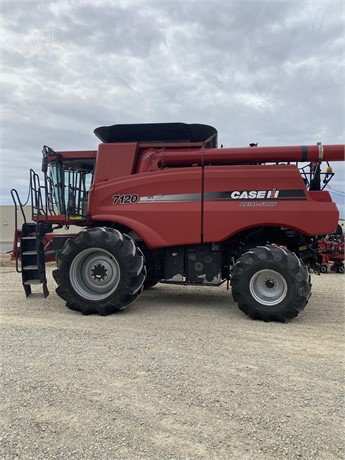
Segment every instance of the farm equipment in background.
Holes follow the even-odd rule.
[[[336,233],[331,234],[326,236],[322,238],[318,241],[318,246],[319,250],[322,260],[320,265],[320,269],[321,273],[327,273],[329,270],[335,272],[343,274],[344,272],[344,236],[339,225]]]
[[[319,270],[320,255],[318,245],[319,237],[334,232],[338,223],[339,212],[329,193],[324,189],[334,174],[328,161],[344,161],[344,145],[332,145],[260,147],[254,144],[243,148],[217,148],[217,129],[209,125],[176,123],[117,125],[97,128],[94,132],[101,141],[98,150],[76,151],[55,151],[46,145],[43,149],[42,170],[45,178],[42,183],[34,171],[30,170],[30,187],[33,223],[25,222],[15,235],[14,250],[26,295],[30,295],[32,284],[42,284],[44,296],[48,295],[45,262],[56,257],[57,268],[52,272],[57,285],[56,293],[65,301],[68,308],[86,314],[106,315],[124,309],[138,297],[143,289],[162,283],[202,286],[219,286],[226,281],[231,286],[233,297],[241,310],[252,318],[267,321],[284,321],[295,317],[307,304],[311,290],[309,268]],[[78,226],[81,231],[73,235],[56,233],[72,225]],[[17,213],[23,206],[16,190],[11,190]],[[327,169],[321,169],[324,161]]]

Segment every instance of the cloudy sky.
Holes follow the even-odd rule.
[[[319,141],[325,144],[344,143],[345,81],[344,61],[345,47],[345,2],[341,0],[307,1],[255,0],[248,1],[140,0],[84,0],[46,1],[2,0],[1,46],[2,50],[1,177],[0,204],[11,204],[9,190],[15,186],[23,197],[27,195],[29,168],[40,170],[42,144],[46,144],[57,150],[95,149],[99,143],[92,130],[98,126],[125,123],[181,121],[188,123],[203,123],[215,126],[219,132],[219,141],[226,146],[245,146],[254,141],[262,145],[290,145],[313,144]],[[345,218],[344,164],[333,164],[336,176],[331,183],[333,197],[342,207],[342,217]]]

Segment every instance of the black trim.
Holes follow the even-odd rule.
[[[204,196],[207,201],[224,201],[228,200],[233,201],[266,201],[287,200],[306,199],[304,190],[300,189],[293,189],[291,190],[277,190],[279,193],[278,197],[273,196],[268,198],[269,197],[262,198],[258,197],[254,198],[232,198],[231,195],[234,191],[214,192],[206,192]],[[247,190],[238,190],[239,193],[246,192],[250,192]],[[252,192],[258,192],[258,190],[252,190]]]
[[[305,197],[305,193],[303,189],[293,189],[289,190],[280,190],[279,193],[279,197],[285,197],[283,198],[290,197]]]
[[[306,162],[308,157],[308,146],[302,146],[302,153],[301,160],[302,162]]]
[[[239,201],[237,202],[246,201],[250,202],[261,201],[299,201],[306,200],[307,198],[303,189],[280,190],[273,189],[271,190],[264,190],[265,194],[272,192],[273,196],[266,197],[244,198],[239,197],[234,199],[231,195],[235,192],[239,193],[240,195],[244,192],[250,193],[251,192],[260,192],[257,190],[241,190],[210,192],[199,193],[181,194],[158,195],[147,197],[139,197],[139,203],[175,202],[220,201]],[[278,192],[278,196],[274,195]]]

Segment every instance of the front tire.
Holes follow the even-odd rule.
[[[56,290],[57,294],[66,301],[66,305],[69,309],[82,312],[84,314],[90,314],[97,313],[104,316],[122,310],[132,303],[141,292],[145,277],[144,255],[129,236],[111,228],[98,227],[81,231],[76,237],[67,240],[62,251],[57,254],[57,269],[52,273],[58,285]]]
[[[251,318],[266,321],[277,321],[284,322],[298,315],[305,307],[310,296],[311,289],[310,276],[307,268],[301,262],[294,253],[276,246],[268,245],[255,248],[242,255],[235,264],[231,280],[232,294],[240,309]]]

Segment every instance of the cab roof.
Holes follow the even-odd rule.
[[[209,125],[199,124],[190,124],[175,122],[173,123],[156,123],[134,124],[118,124],[110,126],[105,126],[99,127],[94,130],[94,134],[104,143],[144,142],[160,143],[164,142],[169,143],[174,143],[179,142],[183,143],[196,142],[203,142],[205,146],[214,148],[217,147],[217,130],[213,127]]]

